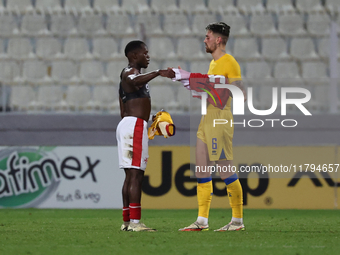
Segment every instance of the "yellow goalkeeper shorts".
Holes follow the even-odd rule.
[[[209,154],[209,161],[228,160],[233,160],[232,138],[233,139],[234,128],[232,124],[231,126],[231,121],[233,121],[233,116],[231,111],[230,104],[229,104],[222,110],[209,104],[207,108],[207,114],[202,116],[198,129],[197,133],[197,137],[201,140],[207,145]],[[217,123],[223,123],[222,119],[223,120],[227,120],[229,122],[225,124],[216,124],[216,119],[221,120]],[[215,121],[215,128],[214,125],[214,119]]]

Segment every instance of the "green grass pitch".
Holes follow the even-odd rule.
[[[177,229],[191,224],[197,216],[197,210],[142,210],[142,221],[148,226],[159,229],[157,233],[135,232],[123,232],[119,230],[122,222],[121,215],[121,210],[56,210],[22,209],[0,209],[0,255],[19,254],[81,254],[93,254],[97,255],[108,254],[136,254],[140,255],[175,254],[226,254],[230,255],[241,254],[316,254],[320,255],[333,254],[340,254],[340,213],[336,210],[255,210],[245,209],[244,213],[246,230],[235,232],[215,232],[212,230],[227,224],[230,219],[231,210],[213,209],[210,213],[210,230],[202,232],[178,232]]]

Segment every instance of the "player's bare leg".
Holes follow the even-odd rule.
[[[123,231],[127,231],[128,227],[130,223],[130,219],[129,200],[129,179],[130,181],[129,174],[129,170],[128,172],[125,168],[125,179],[122,190],[123,208],[123,219],[124,223],[122,224],[121,229]]]
[[[144,231],[152,232],[156,229],[147,228],[144,224],[140,222],[141,216],[141,205],[142,183],[144,176],[144,171],[139,169],[135,169],[131,168],[132,169],[125,169],[127,180],[127,194],[129,203],[130,217],[130,223],[128,226],[127,231],[133,231],[137,232]]]

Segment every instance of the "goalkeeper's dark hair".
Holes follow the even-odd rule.
[[[230,26],[223,22],[213,22],[215,23],[210,23],[206,28],[206,30],[209,30],[213,32],[213,33],[220,34],[222,38],[222,42],[224,45],[226,44],[230,34]]]
[[[126,45],[124,53],[127,58],[129,53],[142,48],[142,45],[146,45],[143,41],[137,40],[133,40],[135,41],[131,41]]]

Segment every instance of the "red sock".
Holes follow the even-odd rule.
[[[130,221],[130,211],[129,207],[123,207],[123,211],[122,215],[123,217],[123,221],[126,222]]]
[[[130,212],[130,219],[140,220],[141,218],[141,204],[139,203],[131,203],[129,204]]]

